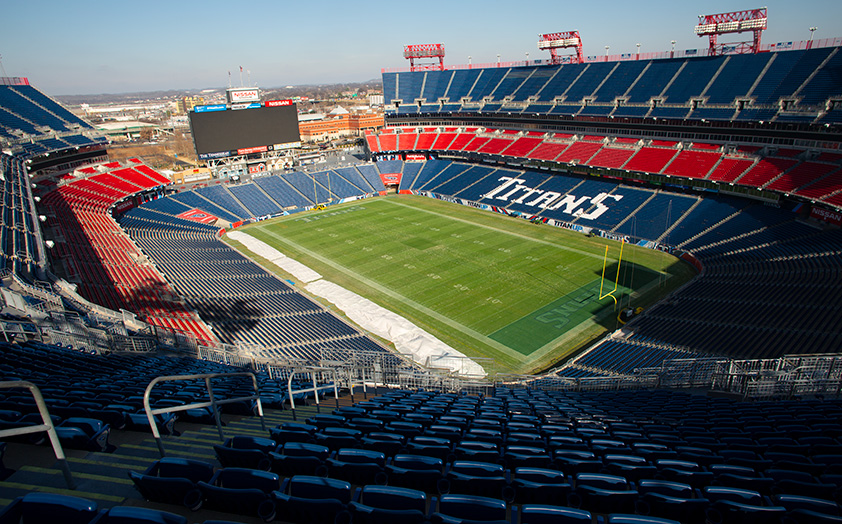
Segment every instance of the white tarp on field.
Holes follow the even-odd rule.
[[[398,352],[411,355],[414,360],[429,367],[444,368],[459,372],[460,374],[485,375],[483,368],[459,352],[404,318],[382,307],[359,295],[328,281],[318,280],[307,285],[306,289],[315,295],[322,297],[333,303],[353,321],[368,331],[393,342]]]
[[[298,262],[287,257],[269,245],[245,233],[235,231],[227,233],[230,238],[242,243],[249,250],[271,262],[305,283],[308,291],[333,303],[353,321],[365,330],[393,342],[399,353],[410,355],[416,362],[429,367],[449,369],[461,374],[480,375],[486,374],[480,365],[404,318],[362,297],[331,282],[323,280],[320,274]]]
[[[274,248],[263,242],[247,234],[237,231],[227,233],[229,237],[234,240],[242,243],[248,249],[258,255],[272,262],[286,272],[305,283],[311,282],[323,278],[320,274],[306,266],[284,255]]]

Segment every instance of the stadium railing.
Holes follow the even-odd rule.
[[[7,437],[38,433],[46,431],[56,459],[69,489],[75,489],[75,485],[62,447],[57,434],[44,398],[39,388],[33,383],[26,381],[5,381],[0,383],[0,389],[27,389],[33,397],[43,424],[0,430],[0,440]]]
[[[659,367],[639,369],[635,375],[652,381],[660,388],[701,388],[738,395],[746,399],[779,398],[790,398],[808,395],[821,395],[839,397],[842,393],[842,354],[824,354],[820,355],[792,355],[774,359],[762,359],[740,360],[717,357],[667,360]]]
[[[260,418],[262,429],[267,430],[265,423],[257,379],[254,373],[246,372],[236,372],[232,373],[211,373],[205,374],[161,376],[153,379],[145,389],[143,397],[143,405],[154,438],[158,447],[161,457],[165,457],[165,451],[159,430],[154,415],[163,415],[169,413],[210,407],[213,413],[220,440],[224,440],[224,436],[218,406],[245,401],[255,401],[257,414]],[[162,382],[187,381],[204,380],[209,401],[193,403],[176,406],[152,409],[150,402],[150,395],[154,386]],[[254,395],[228,398],[221,400],[217,400],[214,395],[211,380],[215,378],[229,378],[234,376],[246,376],[251,378],[254,391]]]
[[[288,398],[294,421],[298,420],[296,419],[295,395],[313,393],[318,413],[320,408],[319,396],[321,392],[333,391],[337,409],[339,406],[339,396],[336,372],[335,368],[311,366],[290,369],[287,381],[287,386]],[[292,385],[295,375],[303,373],[308,375],[312,381],[312,387],[302,388],[293,391]],[[331,376],[332,380],[326,383],[323,380],[325,375]]]

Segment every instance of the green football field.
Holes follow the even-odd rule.
[[[631,306],[647,305],[692,277],[694,271],[668,254],[624,244],[619,272],[617,262],[622,244],[569,231],[428,198],[401,195],[362,200],[247,226],[243,230],[322,274],[326,278],[404,316],[468,356],[493,358],[496,371],[526,373],[544,368],[606,331],[618,327],[614,296],[625,306],[631,297]],[[273,264],[265,266],[282,274]]]

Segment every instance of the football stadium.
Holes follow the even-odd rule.
[[[142,159],[113,160],[109,139],[25,77],[0,77],[2,311],[0,353],[0,523],[327,523],[690,524],[842,522],[842,173],[842,38],[762,45],[766,8],[700,17],[694,32],[710,47],[694,50],[585,56],[578,31],[539,35],[546,60],[446,65],[443,44],[406,45],[407,68],[381,70],[386,126],[363,132],[364,157],[332,169],[283,163],[301,144],[294,101],[264,98],[257,89],[230,88],[224,104],[197,105],[188,115],[197,157],[211,166],[261,161],[260,174],[238,183],[176,184]],[[754,41],[724,45],[716,39],[734,33],[751,34]]]

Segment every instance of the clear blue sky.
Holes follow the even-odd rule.
[[[817,26],[816,39],[842,36],[842,4],[839,0],[735,1],[686,2],[681,0],[640,2],[611,0],[574,2],[557,0],[416,2],[405,0],[354,2],[319,0],[295,3],[282,0],[221,1],[151,0],[0,0],[3,25],[0,35],[0,53],[7,76],[28,76],[33,84],[50,95],[81,94],[224,87],[230,70],[234,84],[239,86],[239,66],[251,71],[252,82],[262,87],[364,81],[379,77],[381,67],[405,67],[402,51],[404,44],[443,42],[446,48],[446,63],[466,63],[470,54],[474,64],[495,61],[498,53],[503,61],[544,58],[550,53],[537,50],[537,34],[569,30],[580,30],[587,55],[602,55],[607,44],[611,53],[633,53],[640,42],[642,52],[669,50],[673,38],[677,49],[704,48],[708,42],[692,33],[699,14],[710,14],[768,6],[769,20],[763,43],[809,39],[809,26]]]

